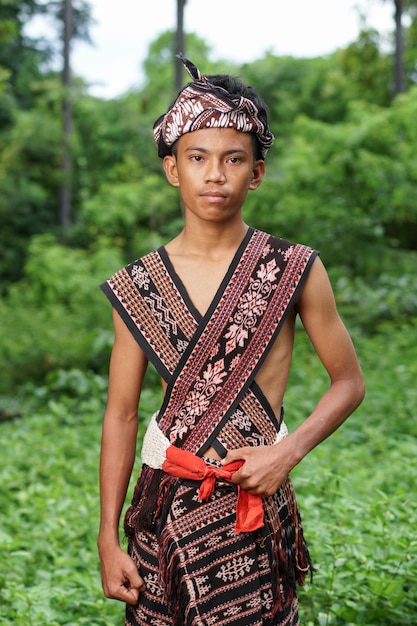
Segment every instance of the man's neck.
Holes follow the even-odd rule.
[[[209,258],[213,260],[220,259],[226,255],[236,251],[244,238],[248,230],[248,225],[242,221],[230,227],[226,228],[222,225],[210,224],[198,229],[188,227],[187,224],[177,238],[172,242],[173,246],[169,246],[173,252],[181,251],[181,255],[185,255]]]

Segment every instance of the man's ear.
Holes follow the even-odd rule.
[[[260,159],[256,161],[255,160],[254,164],[251,181],[249,187],[250,190],[254,190],[258,188],[262,182],[263,178],[265,174],[265,162],[261,159]]]
[[[168,155],[164,157],[163,164],[164,169],[166,177],[169,183],[175,187],[179,187],[178,173],[177,166],[176,155]]]

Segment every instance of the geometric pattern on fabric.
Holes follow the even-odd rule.
[[[253,626],[298,626],[299,622],[295,583],[285,598],[281,589],[280,610],[276,608],[267,542],[263,540],[262,531],[235,534],[236,487],[219,479],[209,500],[203,503],[198,501],[199,482],[185,481],[176,490],[160,535],[137,528],[129,543],[129,551],[146,583],[146,591],[141,593],[139,605],[126,607],[126,626],[212,626],[216,625]],[[174,584],[171,588],[162,581],[173,580]],[[161,561],[161,554],[167,554],[166,562]]]

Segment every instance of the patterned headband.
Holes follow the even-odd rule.
[[[230,94],[226,89],[211,83],[207,77],[201,74],[197,67],[181,55],[178,54],[193,82],[186,85],[180,92],[166,113],[156,120],[153,128],[155,141],[158,147],[158,155],[162,158],[167,155],[171,154],[171,146],[184,134],[190,132],[208,128],[233,128],[242,132],[254,133],[259,140],[262,160],[274,141],[274,135],[269,131],[266,110],[255,105],[253,101],[243,96]]]

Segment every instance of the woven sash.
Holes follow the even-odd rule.
[[[265,232],[249,229],[205,317],[199,316],[169,261],[164,247],[124,268],[100,287],[123,318],[137,341],[168,384],[164,401],[158,416],[159,427],[171,444],[199,455],[213,442],[232,416],[246,404],[262,403],[254,379],[295,301],[300,288],[317,253],[308,247],[272,237]],[[279,428],[276,420],[264,443],[272,443]],[[269,429],[271,420],[266,418],[264,428]]]

